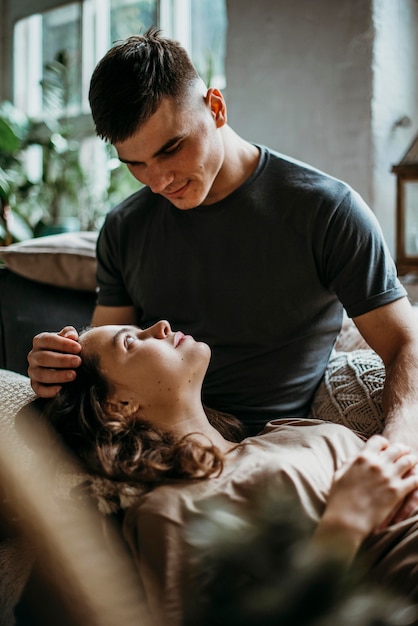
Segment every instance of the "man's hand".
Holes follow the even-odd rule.
[[[78,341],[78,334],[75,328],[71,326],[67,326],[58,333],[43,332],[34,337],[32,349],[28,355],[29,366],[28,371],[32,387],[37,395],[44,398],[53,398],[61,388],[61,385],[74,379],[76,375],[75,369],[82,363],[79,355],[81,347]],[[92,326],[99,326],[109,324],[127,325],[136,324],[136,314],[133,306],[115,307],[109,307],[97,305],[93,313]]]
[[[81,346],[78,341],[78,334],[75,328],[71,326],[67,326],[58,333],[43,332],[34,337],[32,349],[28,355],[29,368],[28,373],[31,380],[31,386],[37,395],[44,398],[50,398],[55,396],[61,388],[61,385],[74,379],[76,375],[75,369],[82,363],[79,354],[81,350]]]
[[[383,435],[392,443],[402,443],[410,446],[413,450],[418,450],[417,431],[416,425],[409,429],[405,426],[401,427],[399,422],[391,422],[384,430]],[[417,491],[410,493],[401,504],[392,517],[388,521],[388,525],[402,521],[418,510],[418,489]],[[418,475],[418,467],[416,466],[409,472],[412,474]]]

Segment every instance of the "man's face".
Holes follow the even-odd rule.
[[[220,129],[225,123],[225,117],[219,114],[219,102],[223,100],[221,95],[211,89],[206,95],[198,90],[192,92],[183,107],[170,98],[164,99],[155,113],[133,136],[125,141],[114,143],[121,161],[126,163],[130,171],[137,180],[146,185],[154,192],[166,198],[177,208],[187,210],[203,204],[210,204],[220,199],[217,189],[216,180],[223,163],[224,149]]]

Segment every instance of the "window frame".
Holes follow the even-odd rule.
[[[96,63],[102,58],[112,44],[109,40],[110,24],[110,0],[0,0],[0,11],[7,5],[11,10],[3,12],[6,19],[0,21],[0,35],[5,28],[9,36],[0,40],[0,65],[6,63],[9,71],[0,75],[0,100],[9,100],[35,120],[42,120],[42,89],[40,85],[45,61],[52,60],[42,58],[42,36],[45,32],[40,13],[73,5],[79,8],[79,14],[72,23],[81,25],[79,44],[81,51],[81,96],[79,102],[69,106],[64,116],[72,124],[71,137],[80,144],[79,157],[81,167],[93,181],[88,187],[93,203],[101,197],[106,188],[106,202],[118,201],[122,198],[112,198],[109,184],[114,171],[119,170],[112,162],[116,160],[110,147],[96,136],[88,99],[90,79]],[[157,0],[157,23],[164,35],[179,41],[192,57],[193,0]],[[25,154],[25,166],[33,181],[40,180],[42,175],[41,154],[39,150],[30,148]],[[138,185],[130,175],[128,180],[117,179],[130,194],[134,189],[127,190],[131,183]],[[29,18],[29,23],[19,26],[23,31],[14,38],[16,24]],[[96,173],[89,166],[101,162],[100,172]],[[15,78],[16,58],[20,74]]]

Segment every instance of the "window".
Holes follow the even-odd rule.
[[[109,147],[95,137],[88,102],[89,81],[96,63],[114,43],[132,34],[142,32],[154,24],[159,26],[164,34],[180,41],[189,52],[202,78],[213,86],[225,87],[224,61],[226,30],[226,0],[84,0],[65,4],[49,10],[35,13],[17,22],[14,31],[14,68],[13,72],[14,104],[33,118],[41,120],[64,118],[68,127],[72,127],[73,139],[79,141],[79,160],[88,182],[82,201],[89,207],[79,214],[80,228],[98,227],[105,211],[139,186],[124,167],[120,165]],[[36,176],[42,176],[40,151],[32,150],[27,157],[29,170]],[[36,10],[37,0],[30,5]]]

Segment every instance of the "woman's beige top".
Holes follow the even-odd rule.
[[[335,471],[347,460],[357,454],[364,444],[353,432],[343,426],[306,419],[290,419],[270,422],[259,436],[245,439],[233,453],[220,477],[202,481],[180,481],[159,487],[144,496],[127,511],[124,526],[124,533],[134,555],[151,613],[158,625],[171,626],[180,624],[183,611],[184,591],[182,586],[187,578],[187,570],[184,555],[184,523],[189,512],[197,512],[197,502],[220,493],[240,506],[249,507],[256,502],[258,494],[267,487],[270,491],[277,488],[278,498],[284,487],[293,489],[308,519],[317,523],[325,505]],[[377,565],[384,564],[380,556],[385,547],[381,543],[373,557]],[[418,543],[416,538],[415,554],[418,554]]]

